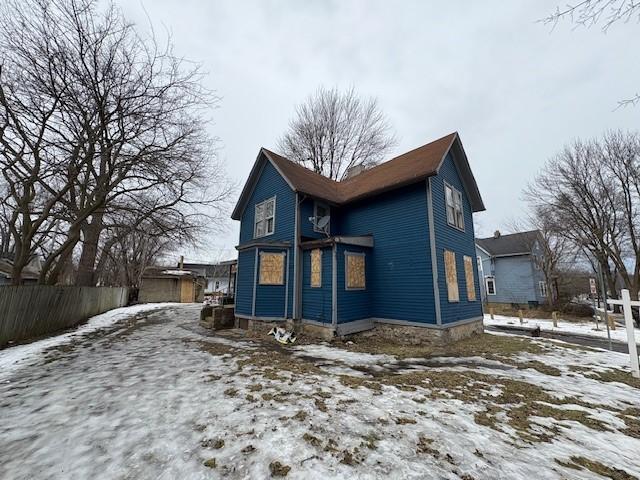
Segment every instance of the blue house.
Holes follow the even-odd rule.
[[[547,285],[541,265],[543,254],[541,233],[537,230],[503,235],[497,230],[493,237],[476,239],[476,250],[479,268],[479,275],[485,284],[482,290],[483,302],[487,304],[510,304],[515,307],[534,307],[546,303],[548,298]]]
[[[458,134],[453,133],[339,182],[324,177],[264,148],[259,153],[232,215],[241,222],[236,291],[236,316],[240,326],[253,329],[277,322],[290,322],[308,332],[330,337],[376,328],[382,332],[397,334],[397,328],[408,328],[412,338],[433,337],[456,338],[471,332],[482,331],[482,308],[474,242],[473,213],[484,210],[484,205]]]

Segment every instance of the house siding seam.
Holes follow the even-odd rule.
[[[367,289],[371,296],[369,316],[398,319],[417,322],[436,323],[428,223],[426,191],[424,181],[419,183],[376,196],[374,201],[370,200],[354,203],[334,214],[336,208],[332,209],[332,232],[353,236],[366,235],[373,235],[375,245],[367,257],[367,277],[369,281]],[[341,313],[349,310],[343,303],[348,300],[339,294],[338,304]],[[343,263],[343,256],[338,254],[338,267]],[[340,279],[338,293],[342,291]],[[344,320],[339,313],[339,321]]]
[[[431,180],[436,240],[436,245],[441,316],[443,325],[470,318],[474,318],[482,315],[482,305],[479,287],[478,270],[475,247],[475,240],[473,224],[473,214],[467,194],[460,178],[451,153],[448,153],[441,166],[438,174]],[[449,225],[446,216],[445,182],[462,192],[464,215],[464,231]],[[459,294],[459,302],[448,302],[444,257],[444,250],[450,250],[455,252],[456,266]],[[469,301],[466,287],[463,256],[472,256],[474,276],[474,286],[476,290],[476,301]]]

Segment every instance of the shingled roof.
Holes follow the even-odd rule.
[[[390,160],[343,181],[338,182],[316,173],[269,150],[262,148],[231,218],[238,220],[251,192],[251,179],[259,170],[258,166],[263,156],[272,163],[293,190],[338,205],[344,204],[382,193],[383,192],[421,181],[430,176],[436,175],[444,159],[449,151],[454,149],[454,157],[467,191],[474,212],[485,209],[457,132],[455,132]]]
[[[502,256],[527,254],[531,253],[533,245],[539,237],[540,233],[537,229],[532,231],[520,232],[512,234],[502,235],[480,239],[476,239],[476,244],[493,256]]]

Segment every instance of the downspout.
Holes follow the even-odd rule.
[[[427,180],[427,201],[430,245],[433,285],[433,290],[435,310],[436,322],[437,325],[442,325],[439,287],[438,280],[438,274],[437,253],[435,231],[432,192],[431,176]]]
[[[252,317],[255,317],[256,297],[257,280],[258,258],[258,248],[255,248],[254,271],[253,287],[252,308]]]
[[[334,243],[332,249],[332,325],[335,333],[337,329],[338,306],[337,303],[337,245],[338,244]]]
[[[300,272],[300,223],[300,205],[303,200],[297,192],[296,194],[296,201],[294,219],[294,268],[293,291],[293,309],[292,316],[294,320],[299,320],[301,317],[301,295]]]

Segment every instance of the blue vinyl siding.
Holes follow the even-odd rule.
[[[338,215],[340,235],[361,235],[372,234],[374,238],[374,246],[368,268],[370,281],[368,290],[371,294],[371,316],[377,318],[392,319],[418,322],[435,323],[435,308],[433,298],[433,287],[429,241],[426,195],[426,186],[424,182],[392,191],[341,209]]]
[[[295,193],[268,160],[264,166],[258,181],[242,215],[240,233],[240,245],[244,244],[253,240],[255,212],[255,205],[265,200],[275,196],[276,200],[275,225],[274,234],[259,238],[263,241],[293,241],[295,224]]]
[[[500,257],[494,259],[494,263],[496,286],[496,295],[487,297],[489,303],[514,303],[525,304],[531,301],[540,301],[537,294],[537,281],[534,277],[533,267],[530,255],[520,255],[522,256]]]
[[[311,250],[307,250],[303,251],[302,300],[302,315],[303,319],[331,323],[332,319],[332,248],[322,248],[322,255],[321,288],[311,287]]]
[[[260,270],[260,252],[266,252],[285,253],[284,258],[285,272],[284,285],[259,285],[259,274],[257,279],[256,294],[256,305],[255,316],[260,317],[271,317],[284,318],[285,314],[285,290],[287,286],[286,270],[287,260],[287,251],[279,249],[264,249],[262,248],[258,250],[258,273]]]
[[[238,255],[238,262],[236,282],[235,311],[240,314],[247,315],[252,315],[253,292],[253,288],[255,257],[255,249],[240,251]]]
[[[466,319],[482,316],[482,306],[477,271],[477,265],[472,211],[467,195],[460,179],[450,152],[445,159],[437,176],[431,178],[435,233],[442,324],[444,324]],[[445,181],[462,192],[464,215],[464,232],[447,224],[445,195]],[[444,258],[444,250],[454,251],[456,258],[456,267],[459,295],[459,302],[448,302]],[[476,301],[468,301],[466,287],[464,264],[463,256],[469,256],[473,258],[475,289],[476,287]]]
[[[337,247],[337,278],[338,318],[338,323],[344,323],[372,317],[371,310],[372,288],[374,284],[371,272],[372,257],[371,250],[367,248],[339,244]],[[365,253],[365,274],[366,278],[365,283],[367,287],[363,290],[346,290],[346,263],[345,252]]]
[[[256,240],[265,242],[288,241],[293,246],[294,242],[295,222],[295,209],[296,195],[287,183],[269,161],[265,161],[258,180],[242,215],[240,231],[240,245],[253,241],[255,210],[255,205],[265,200],[275,196],[276,200],[274,233]],[[266,286],[256,285],[256,316],[283,317],[285,313],[285,299],[288,304],[286,309],[287,317],[292,319],[294,262],[292,253],[289,259],[289,280],[287,286]],[[237,279],[236,310],[239,314],[251,315],[253,295],[255,248],[245,251],[240,251],[239,258]],[[289,290],[285,296],[285,288]],[[250,257],[251,261],[246,260]]]

